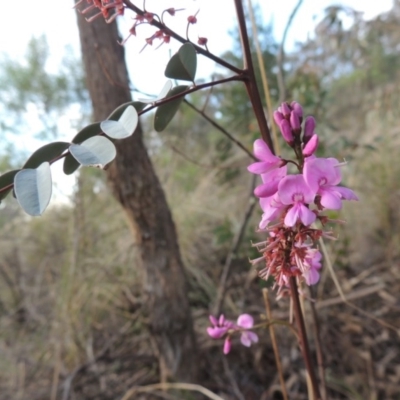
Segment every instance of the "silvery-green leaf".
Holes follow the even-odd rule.
[[[69,149],[70,152],[75,159],[81,164],[85,166],[98,166],[103,167],[114,159],[116,155],[116,150],[114,144],[108,139],[103,136],[95,136],[86,140],[80,144],[72,144]]]
[[[52,180],[50,166],[49,162],[45,162],[35,169],[23,169],[16,174],[14,178],[14,189],[17,200],[26,213],[33,216],[41,215],[48,206],[52,192]]]
[[[118,121],[108,120],[102,121],[100,125],[101,130],[109,137],[115,139],[122,139],[131,136],[135,130],[137,126],[138,122],[138,115],[136,109],[132,106],[128,106],[124,111]]]
[[[162,99],[165,98],[171,89],[172,87],[172,81],[170,80],[168,80],[165,84],[161,91],[157,97],[152,99],[145,99],[141,98],[137,100],[141,102],[144,103],[153,103]]]

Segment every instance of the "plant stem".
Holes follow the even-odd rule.
[[[243,51],[244,63],[244,73],[246,77],[244,82],[257,119],[260,131],[262,137],[273,153],[274,153],[274,148],[266,118],[258,89],[251,55],[251,51],[248,37],[242,0],[234,0],[238,20],[240,37]]]
[[[299,338],[299,343],[300,347],[309,377],[311,382],[314,398],[316,400],[321,400],[317,379],[315,373],[308,343],[307,335],[305,327],[304,318],[301,308],[297,286],[296,277],[290,277],[290,285],[291,297],[293,302],[293,306],[296,323],[298,328]]]

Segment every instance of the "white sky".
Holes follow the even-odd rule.
[[[50,70],[56,69],[64,54],[64,46],[71,45],[76,51],[76,55],[79,56],[79,40],[72,0],[42,0],[38,1],[26,0],[18,0],[18,14],[4,13],[0,26],[0,53],[6,54],[13,59],[23,58],[29,39],[33,36],[46,35],[50,47],[51,59],[49,65]],[[148,10],[157,10],[161,3],[165,7],[186,8],[181,13],[167,20],[172,22],[171,27],[184,36],[187,15],[193,14],[200,9],[198,16],[198,24],[192,26],[191,40],[196,40],[198,35],[207,37],[209,50],[218,55],[232,47],[232,41],[227,32],[233,27],[235,19],[233,0],[169,0],[146,0]],[[179,45],[163,46],[157,50],[149,46],[139,55],[138,51],[143,47],[145,37],[150,36],[140,27],[137,38],[131,37],[125,46],[131,77],[135,86],[143,91],[157,94],[162,87],[166,79],[163,74],[165,66],[171,53],[175,52]],[[364,13],[365,18],[369,19],[382,12],[388,11],[392,5],[392,0],[369,1],[361,0],[348,0],[340,2],[329,0],[305,0],[292,24],[285,47],[290,50],[296,41],[304,41],[311,32],[326,7],[333,4],[342,4]],[[290,14],[298,0],[273,1],[263,0],[253,0],[253,5],[261,4],[264,20],[268,23],[272,21],[276,40],[279,41]],[[198,77],[209,75],[214,68],[199,58]],[[128,11],[126,16],[120,21],[121,35],[125,35],[131,25],[131,18],[133,14]],[[25,139],[25,146],[29,146],[29,153],[41,145]],[[73,178],[63,182],[63,186],[71,186],[73,182]],[[61,170],[61,162],[53,172],[58,176]],[[136,1],[139,7],[143,0]],[[129,65],[129,59],[135,60]],[[160,61],[160,56],[165,59]]]

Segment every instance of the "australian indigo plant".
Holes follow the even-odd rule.
[[[307,285],[315,285],[319,280],[323,257],[316,243],[322,238],[334,238],[333,232],[325,227],[331,221],[324,211],[329,210],[340,210],[343,200],[357,200],[357,196],[349,189],[339,185],[341,181],[341,168],[345,165],[335,158],[320,158],[315,155],[319,139],[315,131],[315,119],[310,116],[303,118],[303,108],[296,102],[282,103],[272,116],[281,132],[284,140],[294,153],[293,159],[282,158],[274,154],[273,143],[255,77],[242,1],[234,0],[243,50],[244,66],[239,68],[209,52],[207,38],[198,36],[195,42],[189,39],[189,27],[197,22],[197,14],[187,17],[186,37],[181,36],[164,23],[164,15],[174,16],[180,9],[169,7],[159,15],[146,9],[144,3],[142,9],[129,0],[81,0],[76,3],[89,22],[102,16],[109,24],[128,10],[134,13],[133,24],[123,44],[132,36],[136,36],[142,25],[154,26],[154,33],[145,39],[145,46],[168,44],[172,38],[183,44],[167,65],[165,75],[171,79],[188,81],[192,84],[174,86],[169,80],[157,98],[124,104],[113,112],[106,121],[95,123],[83,128],[70,142],[58,142],[47,145],[35,152],[20,170],[11,171],[0,177],[0,201],[13,189],[22,208],[31,215],[40,215],[47,206],[51,196],[51,183],[50,164],[64,158],[64,173],[71,174],[81,165],[104,166],[115,157],[115,147],[109,139],[119,140],[130,136],[137,126],[138,116],[156,108],[154,126],[157,131],[163,130],[172,119],[184,97],[193,92],[234,81],[244,82],[262,137],[254,142],[254,157],[257,161],[248,166],[249,172],[260,176],[262,182],[253,192],[259,199],[262,215],[258,228],[263,240],[254,245],[262,255],[250,263],[259,267],[259,275],[262,280],[273,279],[278,298],[289,296],[292,302],[297,326],[297,332],[315,399],[320,399],[319,389],[310,355],[302,310],[300,306],[300,287],[303,282]],[[253,317],[248,314],[241,314],[235,323],[222,315],[218,317],[210,316],[211,326],[206,330],[213,339],[224,339],[223,351],[226,355],[231,349],[233,335],[238,334],[243,345],[248,346],[259,341],[254,329],[265,326],[265,322],[255,326]],[[225,79],[199,84],[195,84],[196,58],[200,53],[234,74]],[[249,154],[245,147],[236,141],[239,146]],[[220,129],[217,123],[213,122],[214,126]]]

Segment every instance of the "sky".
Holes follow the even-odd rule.
[[[71,46],[74,50],[76,57],[80,57],[79,40],[75,14],[72,8],[74,0],[42,0],[38,1],[26,0],[18,0],[18,14],[12,14],[8,17],[3,16],[0,26],[0,61],[3,56],[22,60],[29,40],[33,36],[46,35],[50,49],[49,72],[56,71],[65,53],[65,46]],[[232,0],[152,0],[146,0],[147,10],[159,10],[160,4],[166,7],[184,8],[185,10],[166,20],[171,22],[171,27],[185,37],[186,17],[197,12],[198,23],[192,26],[189,36],[195,42],[198,36],[207,36],[209,50],[218,55],[231,48],[233,44],[228,32],[235,25],[235,12]],[[137,38],[131,37],[125,45],[129,71],[135,87],[144,92],[157,94],[165,84],[164,70],[169,58],[178,48],[179,44],[164,45],[157,50],[149,46],[139,53],[144,44],[144,38],[150,36],[153,31],[141,26]],[[304,0],[302,5],[293,22],[286,41],[286,50],[292,49],[297,41],[304,41],[313,31],[315,25],[321,18],[326,7],[333,4],[342,4],[364,13],[364,18],[369,19],[391,8],[393,0],[368,1],[362,0],[347,0],[340,2],[329,0]],[[279,43],[290,14],[298,0],[273,1],[263,0],[252,0],[253,6],[260,4],[264,20],[268,23],[272,23],[275,38]],[[209,76],[215,67],[199,57],[197,78]],[[132,25],[132,13],[128,12],[126,16],[120,18],[120,30],[123,37]],[[42,144],[28,138],[20,143],[31,153]],[[73,184],[75,178],[63,179],[61,187],[68,188]],[[68,129],[68,118],[66,118],[64,133],[71,138],[76,133]],[[55,163],[54,175],[61,176],[61,163]],[[142,6],[142,0],[138,1],[133,0],[138,6]],[[32,123],[35,124],[35,116],[31,114]],[[71,191],[67,188],[66,193]]]

